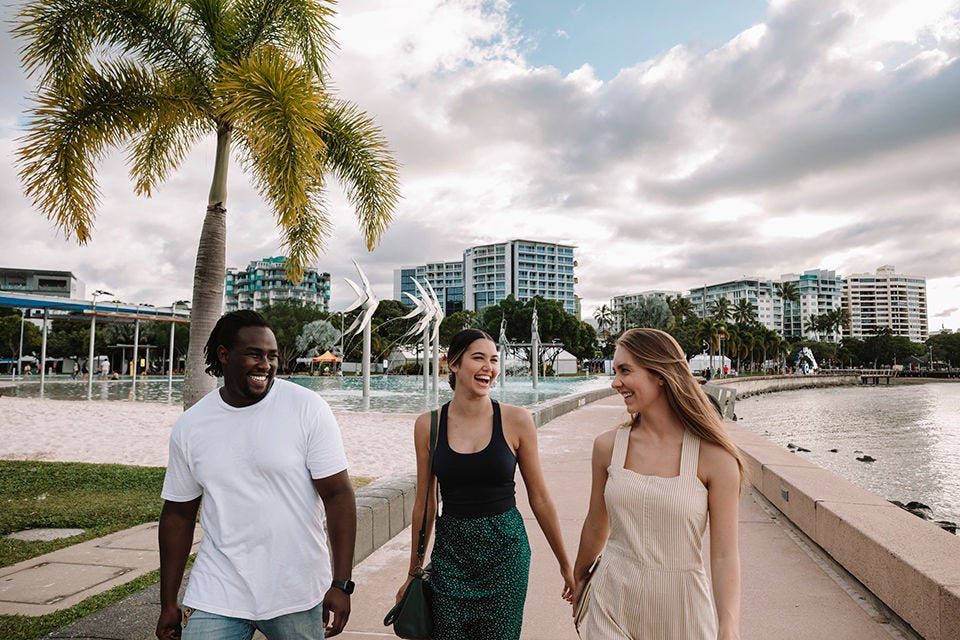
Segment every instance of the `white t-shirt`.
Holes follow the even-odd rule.
[[[309,609],[320,603],[332,579],[322,503],[310,479],[326,478],[348,468],[340,431],[328,404],[314,392],[286,380],[276,379],[266,397],[249,407],[237,408],[226,404],[215,389],[180,416],[171,433],[169,459],[162,492],[164,500],[184,502],[203,496],[200,521],[204,534],[184,598],[184,606],[231,617],[260,620]]]

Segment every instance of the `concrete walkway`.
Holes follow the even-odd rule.
[[[748,489],[742,498],[740,515],[743,595],[742,632],[743,640],[796,639],[888,640],[892,638],[912,640],[917,637],[896,620],[865,590],[812,544],[758,493]],[[597,434],[627,419],[619,396],[597,401],[550,421],[539,430],[541,455],[547,482],[557,506],[567,547],[573,559],[588,499],[592,440]],[[410,542],[409,528],[361,562],[353,573],[358,586],[344,640],[387,638],[395,637],[381,623],[405,574]],[[518,502],[526,521],[532,549],[532,567],[522,638],[532,640],[576,640],[568,606],[559,598],[561,583],[554,558],[527,505],[518,474]],[[61,638],[144,640],[152,637],[159,604],[155,586],[47,636]],[[10,588],[0,592],[0,601],[23,597]],[[59,578],[50,582],[49,594],[65,591]],[[43,600],[42,590],[35,583],[32,598]],[[83,558],[70,561],[79,566]]]

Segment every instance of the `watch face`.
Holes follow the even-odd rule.
[[[331,585],[342,590],[349,595],[352,594],[355,588],[355,583],[350,580],[334,580]]]

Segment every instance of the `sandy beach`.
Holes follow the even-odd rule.
[[[0,401],[0,459],[86,462],[149,466],[167,466],[169,432],[183,408],[179,405],[141,402],[55,400],[1,396]],[[412,440],[413,423],[417,415],[334,411],[342,432],[351,474],[376,478],[399,473],[415,472],[415,459]]]

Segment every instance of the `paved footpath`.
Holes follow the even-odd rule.
[[[741,501],[740,524],[742,567],[742,639],[747,640],[771,640],[777,638],[793,640],[915,640],[916,636],[902,629],[865,590],[788,523],[759,494],[747,489]],[[590,481],[590,452],[594,436],[627,418],[621,400],[616,395],[585,406],[552,421],[539,430],[541,455],[547,482],[558,509],[565,540],[572,560],[587,505]],[[409,527],[358,565],[353,573],[357,586],[350,622],[341,637],[345,640],[395,638],[381,622],[406,571],[410,537]],[[568,606],[560,598],[561,583],[555,560],[530,510],[518,476],[518,503],[526,521],[532,549],[532,568],[522,638],[532,640],[577,640]],[[48,637],[85,639],[144,640],[152,637],[157,612],[158,590],[155,586],[57,631]]]

